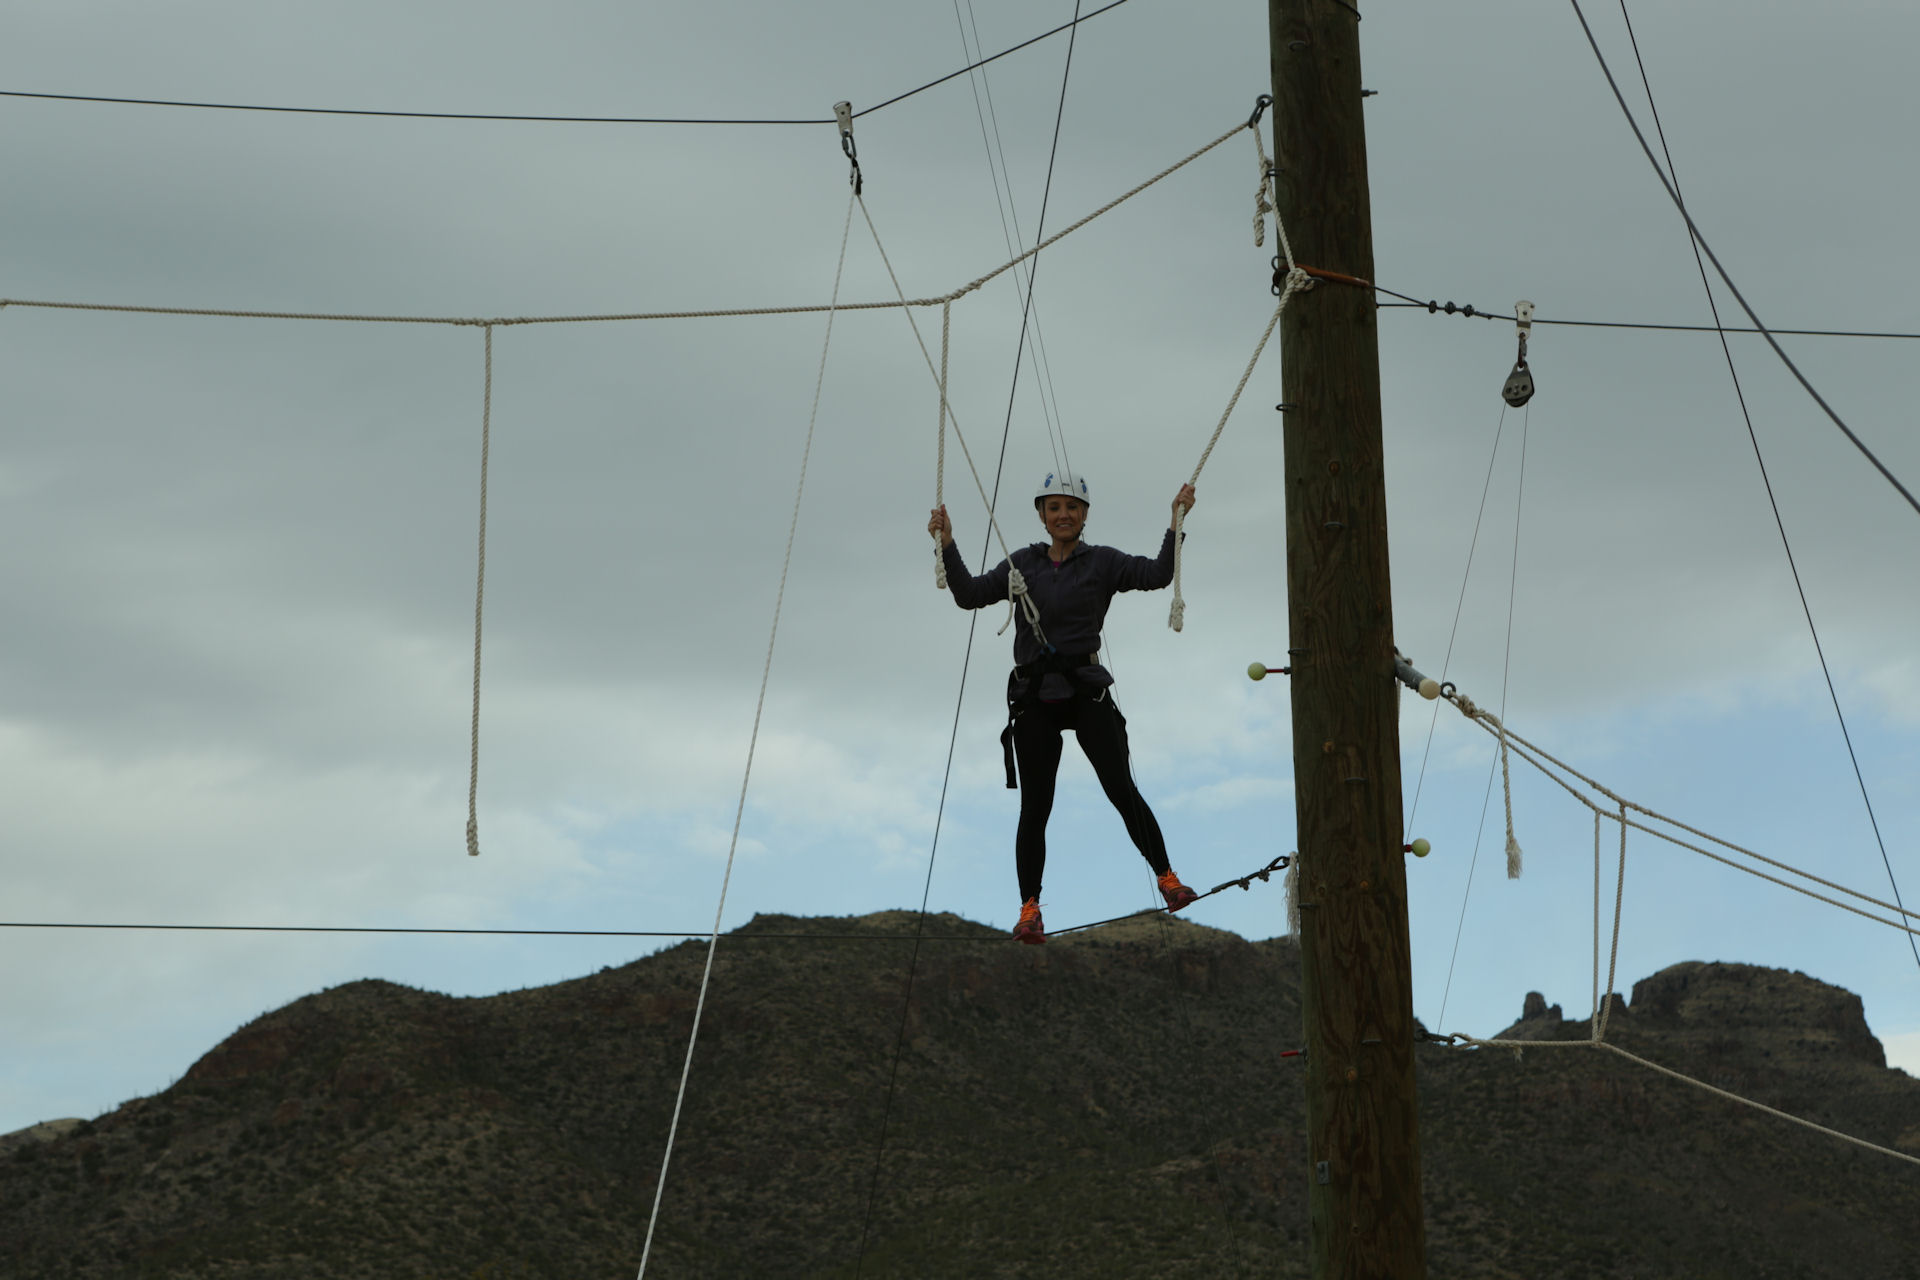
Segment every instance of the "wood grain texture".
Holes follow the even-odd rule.
[[[1295,780],[1302,914],[1303,1010],[1308,1058],[1309,1193],[1313,1275],[1344,1280],[1408,1280],[1426,1275],[1417,1112],[1397,721],[1375,300],[1369,290],[1324,281],[1292,301],[1280,324],[1286,418],[1285,493]],[[1298,262],[1370,280],[1374,277],[1357,18],[1332,0],[1269,0],[1279,206]]]

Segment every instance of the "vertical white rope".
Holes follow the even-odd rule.
[[[1255,212],[1253,216],[1254,242],[1256,247],[1265,247],[1265,228],[1264,215],[1276,212],[1276,204],[1269,194],[1273,178],[1272,167],[1265,150],[1263,137],[1257,125],[1250,129],[1256,143],[1257,161],[1259,173]]]
[[[944,472],[946,425],[948,409],[948,382],[951,300],[942,303],[942,353],[939,372],[936,480],[936,509],[944,506]],[[933,536],[934,550],[935,582],[938,589],[945,590],[948,586],[943,554],[944,536],[936,532]]]
[[[652,1207],[638,1277],[644,1280],[680,1119],[716,953],[719,933],[735,858],[768,683],[812,445],[843,270],[854,197],[850,196],[842,237],[833,290],[808,422],[791,518],[745,768],[717,906],[685,1056]]]
[[[1253,353],[1193,471],[1188,484],[1196,484],[1235,407],[1281,317],[1291,296],[1300,286],[1290,274],[1280,299],[1255,348]],[[1174,548],[1173,600],[1170,609],[1169,626],[1178,633],[1184,627],[1184,602],[1181,590],[1181,548],[1184,511],[1176,501],[1173,518]],[[1310,279],[1302,273],[1298,278],[1302,281]]]
[[[942,423],[949,421],[987,513],[991,530],[1009,563],[1009,620],[999,629],[1002,634],[1011,623],[1016,604],[1043,649],[1048,645],[1040,624],[1038,608],[1029,595],[1023,577],[1011,562],[1009,548],[995,516],[993,503],[988,495],[956,417],[952,415],[950,404]],[[863,199],[856,193],[855,198],[898,297],[904,314],[930,373],[938,380],[939,376],[890,260]],[[990,275],[949,296],[948,302],[985,282]]]
[[[1608,967],[1606,991],[1600,1012],[1599,1031],[1593,1038],[1597,1041],[1604,1038],[1605,1029],[1610,1017],[1616,979],[1620,925],[1621,921],[1627,841],[1626,804],[1622,802],[1619,813],[1620,831],[1620,842],[1611,948]]]
[[[479,730],[481,687],[482,628],[486,558],[486,543],[493,334],[493,325],[483,325],[484,339],[483,419],[480,481],[476,598],[474,618],[474,645],[470,750],[469,808],[466,829],[466,843],[469,856],[479,856],[477,821],[477,786],[479,755]]]

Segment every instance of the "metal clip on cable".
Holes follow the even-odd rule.
[[[1503,388],[1502,395],[1507,404],[1513,407],[1522,407],[1532,398],[1536,387],[1527,362],[1527,348],[1535,305],[1528,301],[1522,300],[1515,303],[1515,316],[1518,339],[1518,354],[1516,362]]]
[[[833,110],[840,131],[842,148],[851,165],[850,182],[856,196],[862,195],[863,179],[853,135],[853,115],[850,102],[842,101],[834,104]]]

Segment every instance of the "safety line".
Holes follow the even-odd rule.
[[[483,415],[479,483],[479,503],[471,722],[470,727],[470,773],[466,835],[467,852],[471,856],[479,856],[477,808],[481,698],[482,628],[486,558],[487,513],[490,446],[491,395],[493,376],[493,327],[485,326],[484,333]]]
[[[537,325],[825,314],[828,303],[757,307],[518,316],[472,317],[371,313],[336,313],[224,308],[201,308],[0,298],[0,309],[10,306],[45,309],[225,318],[491,327]],[[1792,328],[1759,329],[1731,326],[1718,330],[1711,326],[1644,322],[1557,319],[1534,316],[1533,324],[1709,333],[1733,333],[1920,340],[1920,333]],[[1010,261],[986,277],[950,294],[921,298],[836,304],[839,312],[937,306],[952,302],[1025,258]],[[1169,169],[1068,229],[1075,230],[1174,170]],[[1513,316],[1470,308],[1456,308],[1455,314],[1512,322]],[[1429,309],[1438,305],[1410,300],[1405,303],[1377,303],[1378,308]],[[1196,153],[1172,167],[1176,170],[1202,153]],[[1373,285],[1377,291],[1392,293],[1381,286]]]
[[[1748,407],[1729,345],[1722,331],[1720,343],[1789,566],[1866,812],[1897,903],[1905,905],[1877,818],[1811,610]],[[1624,0],[1619,0],[1621,10],[1674,191],[1680,192],[1677,173]],[[1720,315],[1699,249],[1690,238],[1689,243],[1717,327]],[[1915,964],[1920,967],[1920,940],[1909,934],[1908,941]]]
[[[638,1277],[644,1280],[680,1119],[715,959],[723,914],[735,859],[780,620],[828,358],[835,312],[829,309],[800,465],[759,693],[727,859],[678,1089],[656,1186]],[[854,203],[857,198],[857,186],[849,196],[832,295],[837,300],[842,277]]]
[[[898,1078],[910,1013],[919,952],[917,945],[911,954],[902,1002],[902,1009],[886,1089],[881,1126],[877,1141],[866,1206],[862,1221],[856,1261],[855,1280],[859,1280],[863,1270],[877,1197]],[[1033,304],[1038,262],[1037,255],[1028,264],[1022,311],[1022,321],[1011,383],[1001,451],[1000,468],[996,473],[995,502],[997,498],[1019,377]],[[1078,29],[1070,37],[1064,64],[1043,195],[1035,236],[1043,234],[1049,201]],[[943,307],[942,353],[940,388],[943,433],[949,402],[947,376],[948,346],[947,309]],[[927,876],[919,918],[924,923],[938,837],[938,818],[934,842],[930,850]],[[953,735],[950,743],[947,774],[942,787],[942,806],[951,769],[953,745],[956,741],[962,704],[957,699]],[[962,696],[971,655],[973,638],[977,628],[970,624],[968,649],[962,673]],[[1045,638],[1035,620],[1033,629],[1044,647]],[[884,262],[886,256],[875,229],[873,235]],[[889,261],[887,267],[898,291],[899,285]],[[1080,0],[1075,1],[1075,27],[1079,17]],[[1013,277],[1017,292],[1019,287],[1019,273]],[[917,341],[919,336],[916,324],[913,329]],[[992,505],[990,501],[989,517],[992,521]],[[862,200],[863,216],[867,213]],[[870,215],[867,223],[872,230]]]
[[[436,927],[430,926],[327,926],[18,921],[0,921],[0,929],[38,929],[61,930],[289,933],[338,934],[654,938],[707,938],[710,930],[656,931],[624,930]],[[729,941],[779,940],[868,941],[908,941],[912,935],[889,933],[836,933],[832,934],[775,932],[741,933],[737,931],[726,934]],[[996,933],[973,935],[923,935],[922,941],[1006,942],[1004,934]]]
[[[470,317],[285,311],[223,308],[201,308],[0,298],[0,309],[11,306],[47,309],[226,318],[499,327],[530,325],[766,316],[939,306],[965,296],[1114,209],[1223,144],[1248,125],[1242,122],[1021,254],[951,292],[935,297],[875,302],[814,304],[762,307],[531,316]]]
[[[1673,184],[1669,182],[1622,93],[1577,0],[1569,0],[1617,102],[1662,186],[1687,224],[1690,233],[1754,326],[1765,338],[1783,364],[1851,443],[1901,495],[1916,513],[1920,513],[1920,500],[1885,465],[1857,434],[1847,425],[1790,358],[1744,297],[1691,217]]]
[[[1776,868],[1909,919],[1920,920],[1920,913],[1879,899],[1730,842],[1630,801],[1576,770],[1504,725],[1488,722],[1495,718],[1475,706],[1469,698],[1456,694],[1450,695],[1468,718],[1489,734],[1503,739],[1506,748],[1561,787],[1578,802],[1611,819],[1744,872],[1873,921],[1910,934],[1920,933],[1914,926],[1879,916],[1746,865],[1625,816],[1629,809]],[[1618,814],[1604,809],[1550,768],[1548,762],[1600,793],[1620,808]]]
[[[511,122],[680,125],[815,125],[836,123],[833,119],[678,118],[504,114],[329,108],[171,100],[0,90],[0,97],[122,105],[134,105],[253,112],[364,117]],[[1122,5],[1128,0],[1114,0],[1101,8],[908,91],[854,113],[855,119],[876,112],[1060,33]]]
[[[1780,1119],[1873,1152],[1920,1166],[1920,1157],[1907,1154],[1831,1128],[1731,1092],[1651,1061],[1604,1040],[1551,1040],[1483,1039],[1460,1033],[1446,1035],[1429,1035],[1429,1041],[1465,1045],[1474,1048],[1501,1048],[1514,1050],[1572,1048],[1606,1051],[1626,1060],[1729,1101],[1761,1111]]]
[[[1504,427],[1504,418],[1507,408],[1503,400],[1496,425],[1496,431],[1466,561],[1461,588],[1457,598],[1456,609],[1439,678],[1444,683],[1448,675],[1473,563]],[[1408,838],[1416,818],[1438,720],[1440,706],[1437,700],[1434,705],[1415,790],[1403,831],[1403,841]]]
[[[1503,662],[1500,719],[1503,726],[1507,712],[1512,638],[1517,586],[1517,570],[1521,538],[1521,519],[1523,511],[1525,467],[1530,421],[1530,407],[1524,410],[1516,498],[1515,527],[1510,575],[1509,604]],[[1503,798],[1505,803],[1506,835],[1505,847],[1507,879],[1517,879],[1521,873],[1521,849],[1515,840],[1505,735],[1502,729],[1500,761],[1503,778]]]
[[[50,930],[347,934],[639,938],[709,938],[711,930],[651,931],[616,929],[556,929],[413,926],[341,926],[68,921],[15,921],[0,921],[0,929],[43,929]],[[724,935],[731,941],[775,940],[872,941],[910,941],[914,935],[902,933],[863,933],[741,932],[737,930]],[[1285,858],[1263,869],[1222,883],[1195,900],[1199,901],[1232,887],[1249,888],[1253,880],[1265,881],[1273,870],[1285,868]],[[1011,941],[1008,934],[996,933],[949,935],[920,934],[921,941],[1000,943]],[[1049,931],[1050,937],[1087,930],[1148,913],[1136,913]]]
[[[1006,249],[1011,255],[1025,238],[1020,224],[1010,171],[1007,165],[988,74],[983,69],[977,83],[969,76],[981,131]],[[1040,408],[1057,471],[1073,474],[1064,436],[1064,422],[1060,414],[1037,302],[1031,298],[1032,281],[1038,260],[1029,265],[1024,289],[1018,271],[1012,276],[1016,294],[1024,314],[1031,313],[1037,373],[1041,380]],[[972,55],[967,42],[968,26],[972,26],[973,48],[979,47],[979,34],[971,0],[967,0],[967,20],[960,19],[959,0],[953,0],[965,54]],[[1037,234],[1043,233],[1058,135],[1058,112]],[[993,125],[989,137],[988,121]],[[1002,176],[1005,180],[1003,201]]]
[[[1537,315],[1532,318],[1533,325],[1631,329],[1687,332],[1756,334],[1768,331],[1777,335],[1920,340],[1920,332],[1870,331],[1770,327],[1765,331],[1751,327],[1695,325],[1691,324],[1544,318]],[[1430,301],[1423,302],[1375,284],[1376,290],[1405,301],[1376,303],[1379,309],[1416,309],[1436,313],[1442,312],[1472,318],[1513,322],[1515,318],[1509,314],[1479,309],[1470,305],[1462,307]]]
[[[980,497],[986,508],[990,538],[998,540],[1004,557],[1010,558],[1011,553],[1004,532],[1000,529],[995,512],[998,490],[998,478],[994,498],[990,499],[950,401],[945,383],[935,368],[931,355],[910,309],[905,305],[904,292],[863,198],[856,192],[855,198],[867,223],[877,251],[901,301],[901,308],[929,370],[935,380],[943,404],[942,431],[949,422]],[[1009,625],[1016,615],[1023,615],[1043,649],[1048,644],[1039,622],[1037,606],[1033,603],[1017,570],[1009,566]],[[943,487],[942,473],[937,471],[936,488]],[[944,468],[944,438],[940,465]],[[1004,463],[1004,438],[1001,458]]]
[[[1479,855],[1483,844],[1484,831],[1495,771],[1503,761],[1497,752],[1489,767],[1489,774],[1483,793],[1483,805],[1476,830],[1475,842],[1465,883],[1443,993],[1440,1015],[1436,1022],[1443,1022],[1454,976]],[[1470,575],[1474,550],[1499,449],[1507,407],[1503,401],[1481,502],[1481,514],[1477,515],[1473,541],[1470,548],[1461,590],[1442,674],[1443,682],[1450,658]],[[1506,657],[1504,661],[1501,704],[1503,717],[1506,704],[1514,606],[1514,591],[1517,580],[1517,567],[1521,506],[1524,489],[1525,434],[1523,426],[1523,438],[1516,503],[1516,519],[1512,566],[1510,573],[1509,609],[1506,630]],[[1431,724],[1427,747],[1430,752],[1434,724]],[[1433,721],[1437,724],[1439,706],[1436,700]],[[1423,753],[1422,782],[1424,777],[1426,758]]]

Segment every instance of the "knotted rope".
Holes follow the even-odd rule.
[[[1507,879],[1520,878],[1522,865],[1522,851],[1517,841],[1513,824],[1508,732],[1500,717],[1477,706],[1469,696],[1455,692],[1449,696],[1462,714],[1479,723],[1498,739],[1506,826],[1506,857]]]

